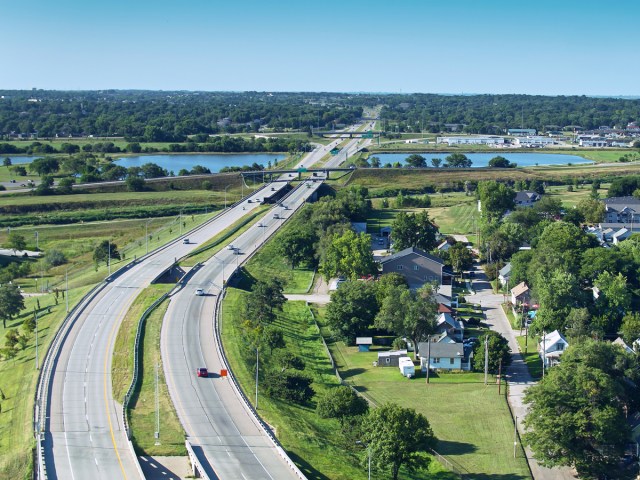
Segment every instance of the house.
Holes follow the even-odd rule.
[[[631,233],[629,229],[623,227],[612,235],[612,239],[613,243],[617,245],[617,244],[631,236]]]
[[[451,306],[444,303],[438,303],[438,313],[445,313],[452,314],[453,312],[453,310],[449,307]]]
[[[538,352],[546,367],[550,367],[558,364],[561,356],[569,345],[565,337],[559,332],[556,330],[543,336],[538,346]]]
[[[378,356],[377,367],[399,367],[399,359],[403,357],[407,357],[407,350],[391,350],[393,351],[379,352]]]
[[[419,346],[420,365],[422,373],[427,371],[427,364],[429,369],[444,370],[470,370],[470,355],[465,356],[465,349],[462,343],[430,342],[421,342]]]
[[[615,345],[619,345],[626,353],[631,353],[631,354],[635,353],[633,349],[627,345],[621,337],[618,337],[615,341],[611,342]]]
[[[515,202],[516,207],[531,207],[535,202],[539,201],[542,197],[541,195],[535,192],[531,191],[520,191],[516,193]]]
[[[621,224],[619,227],[635,223],[640,223],[640,199],[630,196],[625,197],[612,197],[604,199],[603,202],[605,206],[605,223],[616,224]],[[609,225],[612,229],[615,225]]]
[[[511,289],[511,303],[515,306],[519,304],[526,303],[530,300],[530,290],[528,286],[527,286],[525,282],[522,282],[515,287]]]
[[[439,335],[434,335],[430,336],[430,341],[434,343],[458,343],[455,338],[449,335],[449,333],[445,331]]]
[[[356,344],[358,347],[358,351],[361,352],[368,352],[370,349],[371,344],[372,346],[373,341],[372,337],[357,337],[356,340]]]
[[[446,333],[450,336],[458,341],[462,341],[464,337],[464,326],[462,322],[454,318],[451,314],[447,313],[441,313],[438,317],[436,322],[437,326],[437,330],[439,334]]]
[[[450,241],[447,237],[442,243],[437,246],[437,250],[441,252],[445,252],[448,251],[455,242]]]
[[[498,278],[500,282],[500,284],[504,286],[505,285],[509,282],[511,271],[511,264],[507,263],[503,268],[499,270],[499,274]]]
[[[637,455],[638,451],[640,451],[640,412],[635,412],[635,413],[627,417],[627,424],[629,428],[630,434],[630,438],[633,443],[630,452],[633,455]]]
[[[380,263],[383,274],[394,272],[402,275],[407,282],[409,288],[414,289],[421,287],[427,282],[436,282],[440,285],[451,285],[452,273],[445,270],[443,261],[439,258],[429,254],[415,247],[410,247],[387,257],[381,260]]]

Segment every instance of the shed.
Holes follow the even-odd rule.
[[[358,347],[359,352],[368,352],[370,349],[371,344],[372,346],[373,341],[372,337],[357,337],[356,340],[356,344]]]
[[[379,352],[378,356],[377,367],[399,367],[399,359],[403,357],[408,357],[407,350],[397,350],[393,351]]]

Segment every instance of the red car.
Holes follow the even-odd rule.
[[[202,368],[197,368],[197,376],[200,377],[208,377],[208,372],[207,368],[204,368],[200,367]]]

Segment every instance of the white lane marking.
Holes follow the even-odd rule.
[[[70,456],[69,443],[67,437],[67,433],[65,430],[65,443],[67,451],[67,455],[69,464],[69,469],[71,473],[71,476],[72,480],[75,480],[75,476],[73,470],[73,468]]]

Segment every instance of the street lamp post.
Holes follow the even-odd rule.
[[[260,349],[256,348],[256,366],[255,387],[255,407],[257,411],[258,409],[258,393],[259,373],[259,350]]]
[[[371,455],[370,444],[368,444],[362,441],[358,440],[357,439],[356,444],[363,445],[366,447],[368,456],[368,480],[371,480]]]
[[[225,211],[227,207],[227,189],[232,185],[231,184],[227,185],[224,189],[225,201]]]
[[[150,253],[149,252],[148,241],[148,225],[150,221],[150,219],[149,218],[145,224],[145,236],[146,250],[146,254]]]
[[[65,277],[66,289],[65,293],[66,309],[67,314],[69,311],[69,300],[68,296],[69,296],[68,277],[68,267],[65,272]]]

